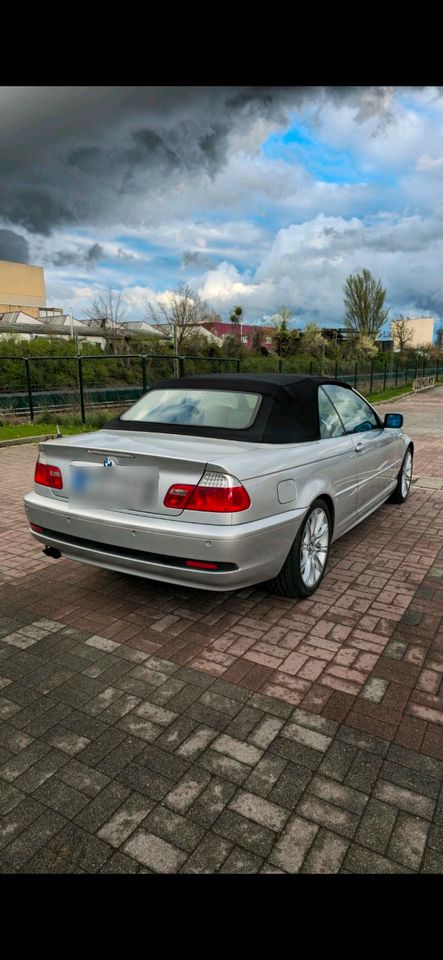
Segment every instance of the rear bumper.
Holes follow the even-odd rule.
[[[43,545],[53,546],[65,557],[118,571],[172,583],[217,591],[236,589],[274,578],[281,569],[304,516],[306,510],[300,509],[257,521],[232,526],[181,522],[171,519],[145,517],[100,511],[85,513],[36,493],[30,493],[23,499],[28,521],[45,529],[44,533],[30,532]],[[213,571],[184,568],[184,559],[226,564],[229,568]]]

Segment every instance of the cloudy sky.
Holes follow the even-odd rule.
[[[128,301],[130,319],[142,319],[148,301],[155,301],[178,283],[187,282],[224,316],[239,302],[250,322],[271,314],[283,303],[293,309],[297,326],[310,321],[333,325],[343,322],[343,282],[350,272],[367,267],[386,285],[391,312],[443,317],[443,87],[4,87],[0,89],[0,258],[45,265],[48,304],[71,308],[80,319],[90,297],[112,286]]]

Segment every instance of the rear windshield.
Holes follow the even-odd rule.
[[[236,429],[246,429],[253,423],[261,401],[261,395],[230,391],[185,389],[153,389],[137,401],[131,408],[121,415],[121,420],[137,421]]]

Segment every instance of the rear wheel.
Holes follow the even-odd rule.
[[[413,453],[411,448],[409,447],[406,453],[400,470],[398,476],[397,485],[393,492],[389,498],[389,502],[398,503],[404,503],[409,495],[412,481],[413,459]]]
[[[331,520],[329,510],[325,500],[317,499],[311,506],[308,511],[287,558],[279,574],[271,584],[271,589],[281,595],[289,597],[307,597],[313,594],[318,587],[325,573],[328,558],[331,535]]]

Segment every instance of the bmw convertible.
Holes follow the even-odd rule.
[[[369,403],[348,384],[316,375],[203,375],[156,381],[134,405],[99,431],[40,443],[32,491],[23,499],[32,534],[43,546],[45,554],[54,558],[65,557],[101,567],[171,583],[219,591],[237,589],[270,580],[271,589],[287,597],[307,597],[317,589],[326,571],[330,545],[387,501],[401,505],[408,496],[412,481],[413,441],[402,431],[403,415],[390,413],[382,420]]]

